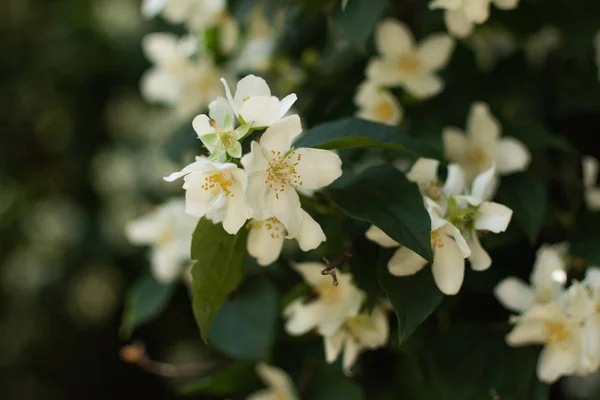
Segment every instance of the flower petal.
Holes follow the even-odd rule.
[[[225,126],[226,115],[229,115],[232,120],[233,118],[233,111],[229,103],[225,98],[221,97],[217,97],[217,99],[209,103],[209,117],[216,121],[217,125],[227,130],[229,128]]]
[[[163,178],[166,181],[171,182],[184,176],[193,173],[205,172],[209,172],[215,169],[214,164],[206,158],[196,157],[196,161],[183,168],[181,171],[173,173],[168,176]]]
[[[483,202],[478,208],[477,215],[474,226],[476,230],[485,230],[497,233],[505,231],[509,224],[512,216],[512,209],[498,203],[490,202]]]
[[[481,24],[485,22],[489,18],[490,10],[490,4],[491,0],[464,0],[464,4],[463,8],[466,18],[471,21],[477,24]]]
[[[220,80],[225,88],[226,96],[228,102],[236,116],[240,116],[240,111],[238,106],[236,105],[229,86],[225,78],[221,78]]]
[[[414,164],[410,170],[406,175],[407,179],[412,182],[424,184],[434,183],[438,181],[438,173],[439,161],[434,159],[423,158],[419,158]]]
[[[447,195],[457,196],[463,193],[465,189],[465,177],[464,172],[461,166],[452,162],[448,167],[447,179],[444,186],[444,190]]]
[[[443,134],[444,156],[449,160],[461,164],[463,163],[467,156],[468,147],[468,141],[466,136],[462,130],[452,127],[447,127],[443,129]]]
[[[213,133],[217,132],[211,124],[211,120],[208,116],[204,114],[199,114],[201,115],[196,116],[192,122],[193,128],[199,137],[206,134]]]
[[[463,8],[455,10],[447,10],[444,15],[444,20],[447,28],[450,33],[459,38],[464,38],[470,35],[473,31],[474,26],[473,22],[466,17],[464,12],[462,9]]]
[[[371,225],[365,234],[366,238],[376,243],[385,248],[389,248],[398,247],[399,243],[395,241],[382,231],[381,229],[374,225]]]
[[[449,35],[442,33],[438,33],[427,36],[419,45],[417,51],[417,56],[420,62],[430,70],[435,71],[444,67],[448,63],[455,45],[454,39]]]
[[[297,98],[296,94],[292,93],[285,97],[280,101],[280,113],[279,117],[282,118],[284,117],[286,113],[290,110],[293,105],[297,100]]]
[[[267,150],[271,151],[280,152],[282,156],[290,149],[293,141],[302,131],[301,121],[298,115],[291,115],[280,120],[272,125],[265,131],[260,140],[260,145]]]
[[[461,287],[464,277],[464,258],[456,242],[448,236],[440,234],[441,246],[434,249],[434,261],[432,267],[434,279],[438,287],[444,294],[451,295],[457,294]]]
[[[589,188],[597,186],[597,181],[600,168],[599,162],[596,158],[589,156],[585,156],[582,160],[582,176],[584,186]]]
[[[174,76],[158,69],[149,69],[142,77],[140,83],[140,90],[144,98],[151,102],[164,103],[175,105],[180,97],[180,89],[176,79]]]
[[[440,77],[433,73],[424,73],[417,74],[405,80],[403,84],[406,90],[419,99],[425,99],[436,95],[444,89],[444,82]]]
[[[420,271],[427,263],[427,261],[419,255],[406,247],[402,246],[393,255],[388,262],[388,271],[395,276],[407,276],[412,275]]]
[[[186,182],[187,188],[185,198],[186,196],[186,206],[185,213],[198,217],[203,217],[206,213],[210,204],[214,197],[211,192],[201,187],[205,184],[205,179],[211,174],[207,173],[196,173],[186,177]]]
[[[397,63],[387,60],[378,58],[374,58],[369,61],[365,72],[368,79],[370,81],[377,84],[388,87],[394,87],[400,85],[405,81],[406,75],[398,68]]]
[[[302,277],[304,281],[308,283],[311,287],[315,287],[322,283],[323,280],[328,279],[328,277],[324,277],[321,273],[322,270],[326,268],[325,264],[318,262],[305,262],[292,265],[293,269],[297,271]]]
[[[578,364],[578,350],[569,342],[565,343],[561,342],[546,345],[539,356],[537,367],[537,373],[538,377],[542,382],[549,383],[553,383],[560,377],[566,375],[570,375],[574,373]]]
[[[535,298],[533,291],[526,283],[519,279],[514,277],[507,277],[497,285],[494,290],[494,294],[501,304],[506,308],[512,311],[519,312],[524,312],[529,309],[534,302]]]
[[[264,363],[259,363],[256,368],[256,372],[257,374],[265,384],[271,388],[284,392],[289,392],[291,388],[293,392],[294,385],[291,379],[282,369],[271,366]]]
[[[179,277],[183,271],[183,259],[179,250],[178,246],[171,245],[164,247],[155,247],[152,252],[151,261],[151,271],[154,278],[159,282],[165,284],[169,284]]]
[[[519,321],[510,333],[506,336],[506,342],[511,346],[518,346],[544,343],[548,336],[546,325],[546,321],[542,319],[534,319],[530,320]]]
[[[379,22],[376,27],[375,34],[375,41],[376,47],[380,54],[387,58],[397,58],[409,52],[414,46],[414,38],[408,27],[403,23],[390,17]]]
[[[503,175],[526,170],[531,161],[531,154],[525,145],[517,139],[509,137],[507,137],[500,140],[494,151],[494,159],[498,172]]]
[[[343,370],[346,375],[351,375],[351,368],[355,363],[363,347],[351,337],[345,342],[342,364]]]
[[[520,0],[493,0],[494,3],[497,8],[504,10],[510,10],[516,8],[518,5]]]
[[[320,244],[326,240],[326,237],[321,227],[306,211],[302,210],[303,217],[298,234],[295,237],[302,251],[309,251],[317,248]]]
[[[178,37],[171,33],[155,32],[146,35],[142,40],[142,48],[147,58],[154,64],[162,64],[172,60],[178,56],[177,51]]]
[[[237,85],[233,101],[237,108],[241,108],[245,102],[254,97],[264,97],[271,98],[271,93],[270,88],[264,79],[250,74],[240,80]]]
[[[471,251],[471,253],[468,258],[470,262],[472,269],[476,271],[482,271],[488,269],[491,265],[492,261],[489,255],[483,248],[475,231],[472,231],[468,237],[467,242]]]
[[[488,148],[489,150],[493,150],[497,141],[500,139],[501,128],[499,123],[491,113],[489,106],[483,102],[475,102],[472,105],[467,118],[467,131],[473,142],[477,147]]]
[[[342,162],[339,156],[334,152],[327,150],[308,148],[297,148],[287,157],[297,163],[295,166],[295,171],[298,176],[299,186],[308,189],[318,189],[328,185],[337,179],[342,175]]]
[[[243,103],[240,108],[240,114],[246,123],[252,123],[253,127],[262,127],[269,126],[280,119],[280,103],[277,97],[271,96],[256,96],[250,98]]]
[[[496,186],[497,182],[495,178],[496,174],[495,166],[493,165],[482,173],[477,176],[474,180],[471,187],[471,196],[480,201],[484,201],[490,199]]]
[[[347,338],[347,334],[346,330],[342,328],[333,334],[328,336],[324,336],[324,342],[326,358],[327,363],[331,364],[338,358],[343,346],[344,342]]]
[[[292,186],[287,185],[284,189],[276,192],[273,190],[268,190],[266,201],[266,209],[270,215],[275,217],[282,222],[288,232],[288,237],[295,237],[298,235],[302,222],[302,210],[298,194],[297,193]]]
[[[249,254],[256,259],[259,265],[266,266],[272,263],[278,259],[283,246],[285,235],[285,229],[281,223],[267,220],[265,221],[252,221],[249,233],[247,246]]]

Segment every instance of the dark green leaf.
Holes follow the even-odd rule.
[[[131,286],[127,292],[125,302],[124,313],[120,330],[120,334],[124,339],[128,339],[136,328],[150,321],[159,315],[165,308],[172,296],[176,287],[175,283],[167,284],[162,284],[158,282],[150,275],[145,275],[139,279]]]
[[[311,398],[315,400],[361,400],[365,399],[364,389],[357,383],[348,379],[339,379],[337,380],[330,381],[321,385],[316,389]]]
[[[241,282],[245,274],[247,253],[246,251],[247,229],[243,228],[235,235],[231,235],[225,232],[221,224],[214,224],[203,217],[198,223],[192,238],[191,257],[196,261],[192,268],[193,284],[193,311],[203,339],[206,341],[214,318],[229,294],[235,290]]]
[[[339,27],[346,38],[360,49],[364,50],[368,39],[376,24],[381,18],[389,2],[388,0],[354,0],[351,2],[347,2],[347,6],[337,11],[333,17],[334,24]]]
[[[503,179],[499,190],[497,196],[498,201],[512,209],[514,213],[514,217],[528,237],[529,241],[533,244],[536,240],[540,230],[543,225],[547,207],[547,190],[545,182],[537,175],[531,172],[521,172],[509,176]]]
[[[430,242],[430,218],[424,206],[422,197],[416,184],[409,182],[402,173],[390,166],[377,166],[363,172],[345,186],[331,188],[326,191],[327,196],[345,212],[355,218],[368,221],[376,225],[397,242],[411,249],[426,259],[431,261],[433,257]]]
[[[570,240],[570,253],[574,256],[581,258],[587,263],[593,265],[600,265],[600,213],[583,213],[577,220],[573,229],[573,235]]]
[[[245,361],[236,361],[207,376],[200,377],[181,384],[176,387],[176,391],[182,395],[193,395],[203,393],[220,396],[227,396],[241,392],[247,392],[254,389],[257,384],[260,385],[254,372],[255,364]]]
[[[244,284],[238,289],[231,299],[225,302],[215,318],[209,334],[209,343],[228,356],[240,359],[258,361],[265,361],[269,358],[276,335],[277,323],[279,308],[279,302],[277,290],[269,280],[263,277],[259,277]]]
[[[314,147],[324,149],[338,149],[362,147],[380,147],[409,153],[415,156],[441,158],[437,152],[417,139],[406,134],[395,127],[355,118],[348,118],[319,125],[305,132],[293,146],[298,147]]]
[[[392,276],[389,272],[387,266],[387,262],[381,262],[378,268],[379,283],[389,298],[398,320],[398,325],[399,339],[401,343],[413,333],[420,324],[424,322],[431,313],[435,310],[442,300],[443,295],[439,290],[436,285],[431,272],[431,268],[426,267],[416,274],[411,276],[401,277]]]
[[[510,121],[503,120],[502,123],[503,131],[507,134],[521,140],[531,151],[552,149],[561,151],[567,153],[573,152],[574,149],[567,139],[562,136],[550,132],[540,125],[532,124],[516,124]]]

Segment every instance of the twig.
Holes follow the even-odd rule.
[[[331,275],[333,282],[333,286],[338,286],[339,283],[337,279],[336,271],[336,267],[339,266],[352,256],[351,252],[346,251],[337,259],[333,261],[329,261],[327,258],[323,257],[324,262],[326,263],[327,267],[321,271],[321,275]]]
[[[124,346],[120,349],[120,358],[124,361],[138,366],[146,371],[156,375],[168,378],[185,378],[198,377],[209,373],[229,362],[229,360],[223,359],[215,360],[211,360],[204,363],[192,364],[173,364],[158,362],[151,359],[146,352],[144,344],[140,342],[135,342],[131,344]]]

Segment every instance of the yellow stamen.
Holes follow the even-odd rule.
[[[410,74],[414,74],[419,68],[421,64],[418,59],[414,53],[410,53],[400,59],[399,65],[399,69],[404,72]]]
[[[548,332],[548,337],[545,343],[555,343],[564,341],[569,338],[569,334],[567,329],[564,323],[556,322],[546,322],[546,328]]]
[[[205,182],[201,187],[205,190],[209,191],[215,196],[222,192],[228,197],[235,197],[231,190],[232,182],[229,178],[225,173],[221,171],[211,175],[205,178]]]
[[[293,151],[285,157],[281,156],[281,152],[277,151],[271,151],[272,160],[269,163],[267,170],[267,176],[265,182],[275,193],[275,197],[279,200],[279,193],[284,192],[287,186],[291,186],[294,188],[303,184],[295,168],[301,160],[301,154],[298,154]]]

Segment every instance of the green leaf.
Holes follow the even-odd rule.
[[[361,400],[365,399],[365,394],[364,390],[360,385],[344,376],[339,365],[322,365],[315,368],[315,377],[312,394],[309,398],[315,400]]]
[[[176,283],[166,284],[162,284],[156,281],[152,276],[148,274],[140,278],[128,289],[125,300],[124,313],[119,333],[123,339],[129,339],[136,328],[149,322],[160,314],[167,305],[173,294],[176,287]]]
[[[334,24],[340,28],[344,36],[352,43],[362,50],[365,50],[367,39],[368,39],[376,24],[381,18],[389,3],[389,0],[354,0],[351,2],[347,2],[347,6],[342,5],[342,9],[337,11],[333,17]]]
[[[246,245],[248,230],[243,228],[235,235],[231,235],[225,232],[221,224],[215,224],[203,217],[198,223],[192,238],[191,258],[196,261],[192,268],[193,284],[193,311],[203,339],[206,342],[210,328],[217,313],[229,294],[235,290],[241,282],[245,274],[247,253]]]
[[[341,5],[341,10],[344,11],[345,11],[346,7],[347,7],[348,3],[349,0],[342,0]]]
[[[572,236],[570,239],[570,248],[569,252],[574,256],[583,259],[587,264],[594,265],[600,265],[600,213],[583,213],[576,221],[573,230]]]
[[[575,149],[567,139],[560,135],[550,132],[540,125],[534,124],[517,124],[507,120],[502,120],[502,126],[505,133],[522,141],[531,151],[552,149],[561,151],[565,153],[572,153]]]
[[[239,288],[229,301],[225,302],[216,316],[209,334],[209,343],[217,349],[229,356],[239,359],[258,361],[268,361],[276,335],[277,323],[279,308],[279,300],[277,290],[271,282],[264,277],[259,277],[244,284]]]
[[[441,158],[440,154],[429,146],[414,138],[404,133],[395,127],[355,118],[347,118],[319,125],[305,132],[295,143],[294,147],[312,147],[324,149],[338,149],[362,147],[380,147],[409,153],[414,156]]]
[[[357,219],[369,221],[377,226],[393,239],[417,253],[431,262],[433,257],[430,241],[430,218],[424,206],[422,197],[416,184],[409,182],[402,173],[390,166],[378,166],[369,169],[358,176],[342,187],[337,186],[330,188],[326,191],[327,196],[341,209],[349,215]]]
[[[400,344],[413,333],[420,324],[424,322],[427,318],[438,306],[443,298],[443,294],[439,290],[436,285],[431,272],[431,268],[427,266],[413,276],[397,277],[393,276],[388,272],[387,261],[379,263],[377,271],[380,284],[388,297],[397,316],[399,328],[398,329]]]
[[[537,175],[528,171],[511,175],[503,179],[497,195],[498,201],[512,209],[514,213],[514,217],[528,237],[530,243],[534,244],[543,225],[547,207],[547,192],[546,183]]]

